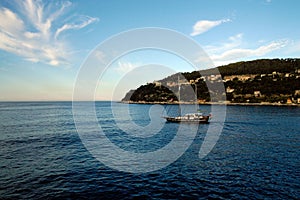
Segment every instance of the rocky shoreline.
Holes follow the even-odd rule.
[[[204,103],[198,103],[198,105],[217,105],[236,106],[273,106],[296,107],[300,107],[300,104],[290,103],[284,103],[286,104],[278,103],[263,102],[259,103],[241,103],[223,102],[206,102]],[[193,102],[155,102],[137,101],[120,101],[120,103],[133,104],[150,104],[169,105],[179,105],[177,104],[189,105],[196,104]]]

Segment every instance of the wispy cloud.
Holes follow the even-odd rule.
[[[261,46],[255,49],[240,49],[242,48],[232,49],[225,52],[220,55],[213,55],[212,58],[214,60],[231,60],[248,57],[253,56],[262,56],[275,50],[277,50],[285,46],[286,43],[283,41],[274,41],[269,44]]]
[[[228,19],[222,19],[220,20],[213,21],[207,20],[201,20],[195,23],[195,25],[193,27],[193,32],[189,35],[194,36],[195,36],[203,33],[213,28],[214,27],[219,25],[223,23],[229,22],[232,20]]]
[[[289,42],[289,46],[284,53],[290,56],[291,55],[295,55],[295,57],[299,57],[300,49],[300,40],[290,40]]]
[[[56,33],[55,34],[55,38],[57,38],[61,32],[62,33],[64,31],[73,29],[76,30],[83,28],[92,23],[96,21],[98,21],[98,19],[97,18],[93,18],[88,16],[81,16],[81,18],[80,22],[77,23],[65,24],[61,27],[57,29]]]
[[[120,73],[126,73],[130,71],[139,66],[141,65],[139,63],[135,63],[129,62],[119,61],[116,70],[117,71]]]
[[[22,57],[26,60],[32,62],[42,62],[53,66],[57,66],[68,62],[68,54],[66,42],[59,39],[59,35],[68,30],[77,30],[83,28],[99,19],[86,16],[76,16],[80,20],[74,21],[66,21],[61,19],[66,16],[66,9],[71,6],[71,2],[67,1],[58,3],[44,3],[39,0],[25,0],[23,1],[14,1],[15,6],[13,10],[5,7],[0,8],[0,49],[17,55]]]
[[[105,53],[99,50],[95,50],[94,53],[94,55],[97,61],[103,64],[105,63],[107,58],[106,57]]]
[[[229,40],[218,45],[211,45],[205,46],[205,50],[211,54],[216,54],[221,53],[225,51],[232,50],[230,49],[236,48],[242,45],[243,35],[243,33],[240,33],[233,36],[231,36],[227,39]]]
[[[272,41],[268,43],[267,43],[263,41],[258,41],[257,44],[258,44],[256,48],[245,48],[243,42],[243,35],[244,34],[240,33],[236,35],[229,37],[227,42],[223,43],[219,45],[212,46],[208,46],[204,47],[204,48],[214,62],[216,66],[218,66],[238,61],[247,59],[253,57],[265,56],[272,52],[283,48],[287,46],[289,42],[287,39]]]

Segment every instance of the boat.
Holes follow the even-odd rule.
[[[204,115],[201,113],[189,113],[182,116],[172,117],[163,117],[168,121],[166,122],[182,123],[182,122],[189,123],[209,123],[209,118],[210,120],[211,115]]]
[[[202,114],[204,113],[198,112],[196,113],[190,113],[183,115],[178,114],[180,115],[173,117],[167,116],[162,118],[165,118],[167,122],[180,123],[184,122],[187,123],[199,123],[197,124],[204,123],[209,123],[209,119],[211,118],[211,114],[207,115]],[[195,89],[196,99],[195,103],[197,103],[197,87],[195,83]],[[178,91],[179,101],[180,103],[180,84],[177,85],[179,85]],[[179,77],[178,79],[178,83],[179,83]]]

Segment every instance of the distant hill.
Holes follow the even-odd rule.
[[[295,69],[300,69],[300,59],[259,59],[261,60],[256,60],[243,62],[239,62],[219,67],[218,68],[220,72],[223,76],[229,75],[250,74],[268,74],[274,72],[274,71],[284,73],[290,73],[295,71]]]
[[[222,76],[238,75],[249,74],[269,74],[275,71],[281,73],[288,73],[295,72],[296,68],[300,70],[300,59],[292,58],[287,59],[261,59],[250,61],[243,61],[217,67],[217,68]],[[198,78],[200,73],[203,76],[207,75],[216,74],[216,69],[209,69],[203,70],[190,72],[186,72],[180,73],[188,80],[194,80]],[[177,81],[178,74],[174,74],[161,80],[163,82],[173,81]]]
[[[177,97],[174,93],[178,92],[178,83],[182,85],[182,91],[184,91],[184,87],[190,84],[193,88],[197,87],[197,99],[205,102],[210,101],[210,97],[209,92],[206,86],[207,83],[212,84],[215,82],[223,82],[226,89],[227,100],[240,103],[247,102],[288,102],[289,99],[296,103],[298,96],[300,99],[300,59],[261,59],[251,61],[239,62],[226,65],[211,69],[191,72],[177,73],[150,84],[140,86],[137,90],[131,90],[121,101],[131,101],[135,102],[139,101],[152,102],[168,102],[177,101]],[[193,99],[185,98],[183,94],[180,99],[183,101],[190,101]],[[179,74],[184,76],[178,81]],[[221,77],[216,78],[218,73],[219,70]]]

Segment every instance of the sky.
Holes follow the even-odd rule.
[[[72,0],[68,1],[16,0],[0,0],[0,101],[72,101],[74,87],[78,73],[95,48],[108,39],[125,31],[147,27],[155,27],[173,30],[198,43],[217,67],[228,63],[265,58],[299,58],[300,46],[300,37],[299,14],[300,1],[296,0],[229,0],[225,1],[215,0],[192,0],[188,1],[178,0],[126,0],[122,1],[112,0]],[[156,50],[143,49],[125,54],[113,62],[103,76],[99,76],[99,81],[94,95],[96,100],[120,100],[129,89],[134,89],[143,84],[161,79],[176,72],[192,71],[195,69],[188,62],[177,56],[167,52]],[[201,69],[206,66],[196,66]]]

